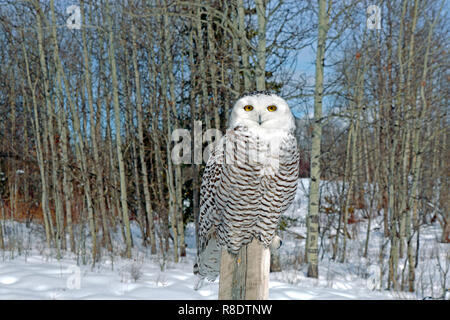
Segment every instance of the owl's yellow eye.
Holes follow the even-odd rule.
[[[246,105],[244,108],[245,111],[252,111],[253,110],[253,106],[249,105]]]
[[[278,108],[274,105],[271,105],[267,107],[267,110],[271,112],[278,110],[276,109]]]

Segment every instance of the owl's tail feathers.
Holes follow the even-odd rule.
[[[194,275],[196,275],[195,279],[194,290],[196,290],[196,291],[202,287],[204,281],[204,277],[200,276],[199,271],[199,267],[197,262],[196,262],[193,267],[193,271]],[[197,259],[198,261],[198,258]]]
[[[198,290],[203,286],[204,282],[204,278],[203,278],[198,275],[197,275],[195,280],[194,289],[196,291]]]
[[[197,260],[194,266],[193,272],[197,275],[202,279],[206,278],[211,281],[215,280],[219,274],[220,269],[220,265],[221,249],[214,237],[211,237],[207,242],[207,243],[203,250],[199,249],[197,256]]]

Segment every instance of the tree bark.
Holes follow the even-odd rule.
[[[257,240],[254,237],[251,243],[241,248],[237,254],[230,254],[226,249],[222,249],[221,258],[219,289],[219,300],[264,300],[269,298],[269,293],[270,249],[265,247]]]
[[[109,6],[106,4],[106,16],[109,29],[109,55],[111,67],[112,88],[113,98],[115,125],[117,158],[119,167],[120,183],[120,199],[122,212],[123,222],[125,229],[126,255],[129,260],[131,257],[131,251],[132,243],[127,198],[127,187],[125,167],[122,149],[121,124],[120,121],[120,106],[119,102],[117,70],[115,54],[114,37],[110,15]]]
[[[311,157],[311,176],[309,193],[307,231],[307,245],[306,249],[308,265],[307,277],[318,278],[318,244],[320,191],[319,193],[320,177],[321,170],[320,165],[322,126],[322,109],[323,87],[325,49],[327,34],[329,27],[329,13],[331,9],[327,4],[325,0],[319,0],[319,17],[316,62],[315,88],[314,99],[314,118],[312,138]]]

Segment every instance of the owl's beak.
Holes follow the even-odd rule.
[[[259,113],[258,118],[258,124],[261,125],[262,123],[261,115]]]

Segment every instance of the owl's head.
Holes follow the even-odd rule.
[[[290,109],[286,101],[280,97],[272,93],[264,91],[258,91],[243,95],[235,104],[231,112],[230,121],[230,127],[234,128],[238,126],[243,126],[249,128],[292,131],[295,130],[295,121]]]

